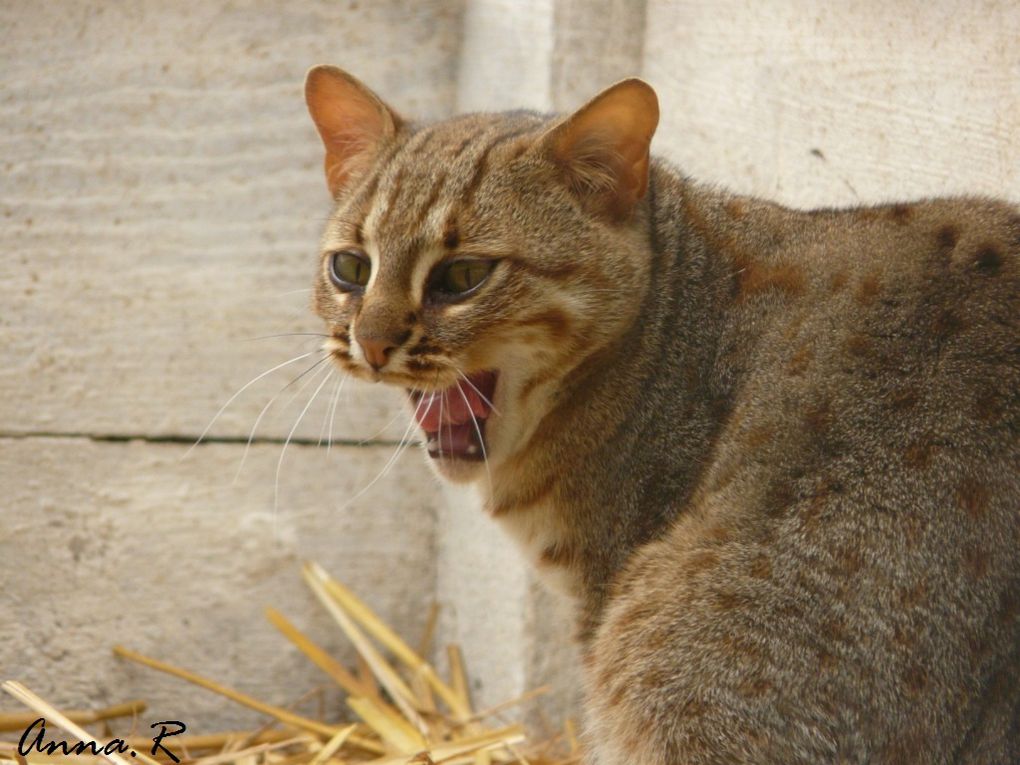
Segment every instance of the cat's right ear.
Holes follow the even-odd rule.
[[[337,67],[321,65],[311,69],[306,76],[305,93],[307,107],[325,146],[325,170],[327,185],[335,198],[351,179],[370,165],[383,144],[394,136],[402,123],[401,118],[360,81]]]

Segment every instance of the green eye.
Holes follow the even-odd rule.
[[[435,286],[436,290],[449,296],[457,296],[467,294],[483,283],[495,266],[495,260],[462,259],[451,262],[448,266],[439,273]]]
[[[371,271],[371,266],[367,257],[362,254],[352,251],[342,251],[332,254],[330,261],[330,276],[333,282],[340,288],[346,290],[357,290],[364,287],[368,283]]]

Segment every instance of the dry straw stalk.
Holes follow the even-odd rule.
[[[347,695],[347,705],[357,722],[344,724],[311,718],[261,701],[195,673],[117,645],[113,650],[117,656],[171,675],[268,716],[269,722],[259,730],[173,737],[165,742],[182,756],[182,765],[426,765],[566,765],[579,759],[572,726],[561,739],[570,745],[565,756],[549,757],[553,742],[546,742],[541,752],[524,755],[519,747],[527,744],[521,725],[490,727],[484,721],[547,690],[541,688],[481,713],[472,709],[467,672],[458,646],[447,647],[451,677],[446,681],[422,655],[427,653],[435,623],[435,609],[429,614],[427,634],[416,651],[351,591],[312,562],[301,570],[304,580],[357,651],[362,671],[353,674],[273,608],[265,611],[271,624]],[[3,690],[32,709],[33,713],[0,713],[0,732],[20,732],[40,716],[78,741],[95,742],[100,750],[110,739],[109,722],[120,717],[136,721],[146,708],[141,700],[93,711],[78,710],[62,713],[15,681],[3,683]],[[136,754],[130,757],[113,754],[20,753],[16,740],[0,740],[0,765],[174,765],[162,751],[151,757],[145,753],[153,742],[148,738],[130,735],[120,737]],[[106,735],[91,734],[81,725],[102,724]]]

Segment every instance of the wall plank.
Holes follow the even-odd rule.
[[[344,660],[354,660],[349,644],[300,579],[300,564],[313,559],[360,594],[401,633],[417,640],[435,591],[436,549],[433,531],[438,502],[431,478],[415,448],[399,459],[388,476],[357,497],[390,459],[392,448],[289,449],[275,490],[279,445],[254,445],[238,482],[232,482],[243,449],[231,444],[206,445],[184,458],[186,448],[178,444],[99,443],[81,439],[0,439],[0,470],[4,491],[0,521],[0,559],[4,562],[0,600],[0,677],[18,679],[57,705],[81,707],[114,703],[132,696],[150,701],[147,719],[181,719],[194,731],[259,723],[259,717],[182,682],[113,657],[109,649],[117,643],[192,670],[275,704],[287,704],[328,680],[263,619],[263,608],[272,605]],[[11,699],[2,698],[0,708],[17,707]]]
[[[3,430],[197,435],[232,392],[257,374],[313,346],[299,338],[257,341],[252,338],[275,333],[322,331],[307,306],[320,228],[329,210],[318,139],[303,106],[302,85],[306,68],[329,61],[348,67],[409,113],[436,117],[452,111],[461,2],[345,2],[168,4],[151,0],[142,3],[6,2],[0,10],[5,39],[0,52],[0,160],[5,178],[0,193],[0,306],[0,418]],[[370,437],[391,418],[394,398],[369,386],[355,385],[336,425],[340,438]],[[284,372],[237,400],[212,430],[219,435],[246,436],[263,405],[288,378]],[[297,434],[316,438],[327,406],[323,395]],[[299,409],[279,417],[267,415],[262,432],[285,437]],[[393,426],[384,435],[398,438],[403,428]]]
[[[663,120],[654,145],[694,177],[801,206],[848,204],[921,196],[970,193],[1020,196],[1020,9],[1015,2],[907,2],[815,3],[804,0],[758,3],[735,0],[707,3],[694,0],[649,0],[643,72],[661,94]]]

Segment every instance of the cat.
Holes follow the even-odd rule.
[[[517,112],[466,115],[428,125],[408,122],[350,74],[322,65],[306,77],[306,102],[325,147],[325,174],[336,206],[323,235],[313,303],[331,333],[326,348],[343,370],[358,378],[406,388],[432,467],[447,481],[477,483],[487,511],[519,544],[543,576],[575,600],[585,676],[585,762],[589,765],[699,765],[711,763],[1020,763],[1020,209],[992,199],[944,199],[852,209],[800,211],[698,185],[648,151],[658,120],[657,94],[638,78],[615,83],[568,117]]]

